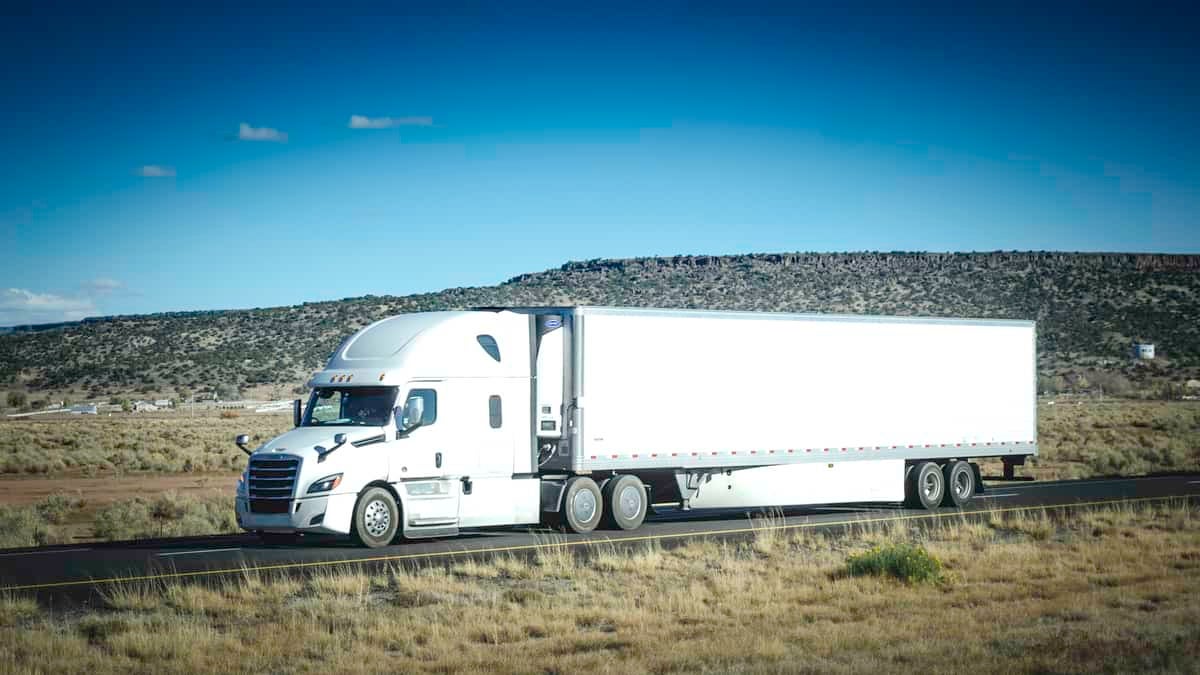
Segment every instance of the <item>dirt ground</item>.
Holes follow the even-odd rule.
[[[202,497],[229,496],[231,509],[238,476],[234,473],[146,474],[129,473],[121,476],[87,477],[76,475],[48,477],[0,476],[0,504],[8,506],[21,506],[32,505],[54,494],[78,495],[84,500],[82,507],[71,511],[64,522],[58,526],[67,541],[90,541],[94,539],[93,526],[97,512],[110,504],[140,496],[150,498],[172,491],[183,496]]]
[[[129,474],[119,477],[106,476],[102,477],[64,476],[46,477],[0,476],[0,503],[7,505],[25,505],[35,503],[52,494],[63,493],[70,495],[81,494],[90,508],[138,496],[150,497],[169,491],[174,491],[182,495],[206,496],[219,493],[233,494],[239,477],[233,473],[192,473],[188,474]]]

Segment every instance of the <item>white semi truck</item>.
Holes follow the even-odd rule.
[[[687,509],[903,501],[914,507],[962,506],[982,484],[975,458],[1002,458],[1006,475],[1036,452],[1035,324],[1021,321],[577,307],[546,307],[415,313],[386,318],[346,338],[312,380],[308,405],[295,404],[295,428],[251,451],[245,435],[236,441],[250,456],[235,498],[238,524],[267,538],[305,533],[349,535],[368,547],[384,546],[399,538],[448,536],[464,528],[549,523],[582,533],[603,527],[635,529],[653,504],[673,503]]]

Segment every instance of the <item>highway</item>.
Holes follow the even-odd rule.
[[[335,538],[308,538],[296,545],[268,545],[247,534],[164,540],[85,544],[0,551],[0,593],[32,594],[41,599],[83,599],[114,585],[133,581],[209,579],[242,574],[247,570],[287,573],[344,568],[358,564],[372,565],[437,563],[465,557],[503,554],[530,555],[540,546],[557,545],[582,548],[600,542],[624,546],[656,541],[668,547],[698,537],[750,537],[756,528],[835,530],[856,524],[898,519],[919,523],[960,516],[960,510],[916,511],[889,505],[861,505],[832,507],[785,509],[782,515],[752,524],[746,510],[685,512],[674,509],[659,510],[634,532],[597,531],[588,535],[565,534],[543,529],[515,528],[467,532],[455,538],[401,542],[381,549],[359,548]],[[1200,474],[1178,474],[1147,477],[1023,483],[993,483],[964,510],[968,513],[1015,512],[1121,502],[1148,503],[1200,498]]]

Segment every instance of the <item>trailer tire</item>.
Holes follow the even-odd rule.
[[[352,538],[356,543],[371,548],[378,548],[388,545],[395,538],[400,522],[400,510],[392,493],[387,489],[377,486],[373,486],[366,489],[359,497],[354,510],[351,532]]]
[[[939,465],[933,462],[920,462],[909,468],[906,484],[906,496],[905,505],[911,508],[923,508],[929,510],[936,509],[942,502],[946,489],[945,478]]]
[[[647,514],[648,501],[646,489],[642,482],[635,476],[623,473],[608,480],[602,491],[604,504],[604,525],[610,529],[634,530],[640,527]]]
[[[600,489],[592,479],[585,476],[577,476],[572,478],[567,482],[564,492],[561,509],[562,519],[569,531],[583,534],[593,531],[600,522],[604,513],[603,496]]]
[[[945,485],[945,494],[942,504],[949,507],[962,507],[968,503],[975,494],[976,486],[976,479],[975,472],[970,464],[962,460],[946,464],[943,468],[943,473]]]

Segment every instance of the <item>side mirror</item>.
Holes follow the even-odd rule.
[[[301,426],[302,418],[302,404],[300,399],[293,399],[293,417],[294,427],[298,427]]]
[[[333,438],[335,444],[333,447],[326,449],[320,446],[316,446],[315,449],[318,453],[317,463],[323,462],[328,455],[339,448],[347,442],[347,435],[344,433],[336,433]]]
[[[400,438],[412,432],[423,424],[424,402],[424,398],[415,396],[408,399],[404,408],[397,407],[394,412],[397,429],[397,437]]]
[[[249,434],[241,434],[235,437],[235,443],[246,455],[251,455],[252,451],[247,447],[250,440]]]

